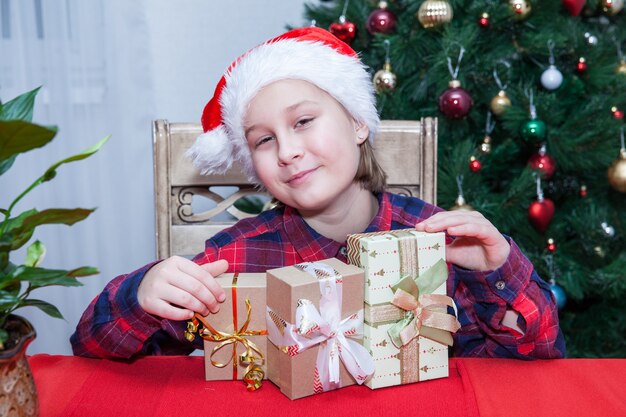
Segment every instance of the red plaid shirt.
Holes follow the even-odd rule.
[[[447,291],[456,301],[461,328],[454,336],[454,356],[534,358],[559,358],[565,356],[565,342],[559,327],[556,304],[548,285],[534,271],[532,265],[512,240],[508,239],[511,246],[510,254],[504,265],[495,271],[479,272],[466,270],[449,264],[450,275],[447,284]],[[81,356],[129,358],[138,354],[188,354],[195,349],[202,349],[202,339],[197,338],[194,344],[187,342],[183,335],[186,322],[161,319],[145,312],[138,304],[137,289],[144,275],[153,264],[149,264],[135,271],[113,279],[93,301],[84,313],[71,340],[74,353]],[[265,212],[254,218],[243,220],[206,241],[206,249],[193,260],[200,264],[225,258],[229,263],[229,272],[264,272],[269,269],[334,257],[346,262],[346,246],[321,235],[307,225],[297,211],[288,206]],[[379,211],[365,232],[382,231],[409,228],[441,209],[417,199],[382,192],[379,196]],[[522,334],[501,324],[506,310],[518,312],[518,326],[523,330]]]

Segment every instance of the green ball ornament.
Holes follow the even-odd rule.
[[[521,134],[524,140],[531,142],[540,142],[544,140],[547,134],[547,128],[544,122],[538,119],[532,119],[527,121],[522,128]]]

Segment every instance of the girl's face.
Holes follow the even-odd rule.
[[[300,80],[281,80],[262,88],[250,103],[244,122],[246,136],[256,174],[270,194],[283,203],[297,209],[303,214],[320,214],[361,188],[354,180],[359,163],[360,153],[359,145],[367,139],[369,131],[366,125],[359,125],[332,96],[310,83]]]

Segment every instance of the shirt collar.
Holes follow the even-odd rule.
[[[296,251],[305,262],[312,262],[323,259],[336,257],[341,247],[345,246],[345,242],[337,242],[320,234],[308,225],[294,208],[285,205],[284,216],[284,229],[288,238]],[[379,206],[378,212],[364,232],[365,233],[387,230],[391,230],[392,208],[389,193],[384,192],[376,194],[378,200]]]
[[[378,200],[379,206],[378,212],[372,220],[370,224],[367,228],[364,233],[376,232],[381,231],[387,231],[391,229],[392,217],[392,205],[390,199],[390,194],[386,192],[376,194]]]

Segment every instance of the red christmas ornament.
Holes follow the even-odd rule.
[[[616,119],[620,119],[620,120],[624,118],[624,112],[616,107],[617,106],[613,106],[611,109],[611,111],[613,115]]]
[[[584,57],[580,57],[576,66],[576,68],[577,72],[582,73],[586,71],[587,69],[587,65],[586,61]]]
[[[489,14],[485,12],[486,13],[482,13],[480,18],[478,22],[481,27],[485,28],[489,27],[490,22],[489,19]]]
[[[549,238],[547,242],[547,244],[546,248],[549,252],[553,253],[556,251],[557,247],[555,242],[554,239],[550,238]]]
[[[571,16],[578,16],[582,10],[586,2],[586,0],[562,0],[562,2],[566,9],[567,9]]]
[[[353,23],[346,20],[345,16],[340,16],[339,22],[332,23],[329,27],[329,31],[338,38],[344,42],[350,44],[354,39],[356,35],[356,25]]]
[[[579,193],[580,197],[586,197],[588,192],[587,188],[585,184],[582,184],[580,188]]]
[[[384,34],[392,32],[395,28],[397,19],[395,15],[387,9],[387,1],[380,1],[378,5],[378,9],[373,10],[369,16],[367,21],[366,28],[370,34],[378,33],[382,33]]]
[[[529,219],[532,224],[540,233],[544,233],[547,229],[554,215],[555,209],[553,201],[548,198],[539,198],[531,203],[528,209],[528,213]]]
[[[472,172],[476,172],[480,171],[481,167],[482,167],[481,163],[475,156],[471,156],[470,158],[470,162],[469,167]]]
[[[556,169],[556,164],[553,158],[548,154],[547,154],[545,145],[542,145],[538,152],[530,157],[528,164],[531,169],[538,171],[543,179],[549,179],[553,176]]]
[[[440,95],[439,100],[439,109],[446,117],[454,119],[460,119],[465,117],[471,109],[473,105],[473,101],[469,93],[465,89],[461,88],[461,83],[457,80],[452,80],[449,84],[449,88]]]

